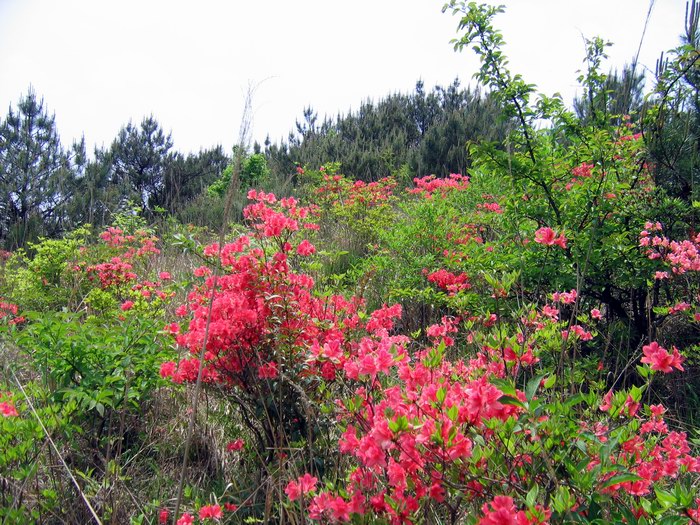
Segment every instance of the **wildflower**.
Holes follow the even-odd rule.
[[[517,512],[513,502],[513,499],[507,496],[497,496],[488,504],[484,504],[482,510],[485,516],[479,521],[479,525],[509,525],[519,523],[516,519]]]
[[[313,254],[316,250],[315,246],[308,241],[309,240],[304,239],[297,247],[297,254],[303,256],[307,256]]]
[[[135,302],[128,300],[127,301],[123,302],[120,307],[122,311],[127,311],[133,308]]]
[[[223,517],[222,507],[218,505],[208,505],[200,508],[199,512],[199,516],[201,520],[210,519],[219,519]]]
[[[0,401],[0,413],[4,417],[17,417],[19,414],[13,402],[10,398],[8,401]],[[3,397],[0,393],[0,399]]]
[[[576,300],[577,296],[577,292],[574,288],[569,292],[557,292],[553,293],[552,297],[553,301],[558,302],[565,304],[573,304]]]
[[[181,517],[177,522],[176,525],[193,525],[194,521],[194,517],[192,515],[188,513],[184,513]]]
[[[176,372],[176,364],[171,361],[163,362],[160,367],[160,374],[162,378],[173,377]]]
[[[227,451],[232,452],[237,451],[243,449],[245,444],[244,440],[240,439],[235,439],[237,440],[232,441],[227,444]]]
[[[315,489],[317,482],[317,478],[306,473],[295,481],[290,481],[285,489],[285,492],[291,501],[294,501],[303,495],[313,491]]]
[[[274,379],[278,377],[279,373],[278,366],[276,362],[271,362],[262,365],[258,369],[258,377],[261,379]]]
[[[608,412],[612,407],[612,402],[613,394],[612,389],[605,394],[603,398],[603,402],[599,407],[600,410],[604,412]]]
[[[682,363],[684,359],[679,353],[678,349],[674,346],[671,354],[664,348],[660,346],[656,341],[643,347],[643,352],[644,356],[640,362],[651,365],[651,370],[661,371],[665,373],[671,373],[673,368],[683,371]]]
[[[557,245],[561,247],[562,249],[566,249],[567,245],[567,239],[564,234],[557,236],[555,232],[551,228],[547,227],[542,227],[535,232],[535,242],[543,245],[550,246]]]

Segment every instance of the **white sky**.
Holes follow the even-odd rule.
[[[56,120],[64,146],[84,134],[88,145],[109,145],[123,125],[152,113],[172,136],[176,150],[187,152],[222,144],[228,151],[237,140],[247,85],[259,83],[253,99],[253,138],[262,143],[268,133],[274,142],[286,137],[309,104],[322,116],[344,113],[367,98],[377,99],[394,92],[411,92],[420,77],[428,90],[436,84],[448,85],[458,75],[465,86],[479,65],[471,51],[455,53],[448,41],[456,36],[457,18],[441,11],[443,0],[0,0],[0,119],[32,85]],[[619,67],[633,58],[639,44],[650,0],[501,0],[507,11],[495,19],[505,38],[511,68],[548,95],[558,91],[570,102],[576,91],[576,71],[581,68],[584,55],[583,38],[598,35],[615,43],[608,66]],[[639,62],[652,70],[660,52],[677,46],[684,22],[685,0],[655,0]]]

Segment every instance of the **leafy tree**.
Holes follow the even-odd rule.
[[[68,205],[68,216],[72,225],[91,224],[100,228],[111,223],[113,213],[118,210],[122,196],[118,186],[111,183],[110,179],[112,167],[109,150],[95,149],[93,159],[86,162],[84,168],[75,182],[80,191],[75,191]]]
[[[251,155],[245,156],[242,164],[240,186],[243,191],[252,187],[258,187],[266,181],[269,177],[269,171],[267,167],[267,163],[264,155],[260,153],[254,153]],[[208,188],[208,192],[213,195],[223,196],[226,192],[229,186],[233,169],[233,165],[229,164],[223,171],[220,178],[216,181]]]

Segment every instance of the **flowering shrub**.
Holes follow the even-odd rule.
[[[202,248],[182,242],[192,253],[175,261],[138,217],[123,217],[91,244],[87,229],[60,241],[43,241],[32,247],[37,255],[3,254],[0,329],[23,366],[27,390],[16,390],[14,353],[3,365],[0,406],[0,516],[5,520],[84,522],[57,494],[55,486],[73,486],[56,474],[54,453],[60,453],[105,522],[213,523],[226,522],[399,524],[700,523],[700,463],[694,438],[700,283],[700,237],[692,228],[694,212],[656,188],[645,159],[644,139],[627,119],[578,119],[556,98],[534,98],[532,87],[508,71],[499,47],[502,41],[488,21],[499,9],[454,1],[465,34],[456,47],[476,44],[484,62],[479,74],[512,118],[509,144],[470,147],[470,174],[416,177],[413,187],[398,191],[392,177],[365,184],[343,176],[333,163],[316,170],[296,168],[306,201],[253,190],[234,235]],[[137,518],[116,502],[120,492],[136,499],[129,465],[141,464],[140,479],[159,478]],[[196,424],[187,431],[190,471],[182,468],[182,420],[189,415]],[[205,387],[199,412],[186,404],[200,376]],[[172,473],[182,470],[184,499],[173,505]],[[51,451],[36,417],[47,423],[47,433],[62,445]],[[585,76],[585,89],[593,89],[602,76],[594,69]],[[588,62],[596,69],[599,57],[592,47]],[[147,415],[155,419],[153,429],[140,426]]]
[[[308,191],[309,199],[318,205],[318,222],[321,228],[313,241],[324,256],[326,264],[315,269],[315,274],[320,286],[325,286],[328,279],[336,289],[340,277],[353,271],[353,267],[359,263],[378,246],[380,233],[395,224],[395,206],[398,198],[393,194],[397,184],[393,178],[389,177],[373,182],[353,181],[340,173],[340,166],[334,162],[323,166],[317,171],[305,170],[304,178],[310,181]]]
[[[306,495],[309,518],[323,522],[347,522],[363,515],[363,522],[385,519],[393,523],[421,523],[424,512],[430,512],[453,524],[480,515],[478,523],[501,523],[500,519],[509,519],[516,523],[544,523],[564,520],[617,522],[633,516],[689,515],[697,510],[694,495],[700,469],[700,459],[691,454],[685,433],[669,430],[663,419],[664,408],[658,404],[641,410],[640,397],[646,387],[608,392],[601,404],[595,392],[562,398],[564,392],[553,388],[555,376],[533,376],[523,392],[515,387],[518,377],[529,374],[535,359],[510,368],[507,353],[493,349],[478,353],[469,361],[446,359],[445,349],[455,342],[436,337],[431,347],[409,353],[409,339],[389,336],[384,328],[345,354],[344,377],[355,390],[342,403],[339,415],[346,428],[339,441],[339,451],[351,457],[354,465],[339,493],[316,489],[316,479],[307,474],[307,483],[291,481],[285,491],[292,502]],[[644,358],[640,362],[652,365],[650,369],[671,372]],[[384,361],[374,349],[389,348]],[[673,496],[667,489],[675,485]]]
[[[292,198],[278,200],[274,195],[253,191],[248,194],[251,204],[244,210],[249,232],[224,245],[209,245],[202,251],[211,266],[220,266],[221,273],[212,272],[206,267],[195,270],[199,284],[187,297],[187,302],[176,312],[187,320],[175,341],[190,354],[177,361],[164,362],[160,367],[160,374],[178,384],[195,382],[201,367],[203,383],[216,387],[242,416],[242,425],[250,439],[234,438],[226,447],[229,452],[254,451],[256,459],[250,465],[265,472],[269,463],[282,455],[292,442],[303,450],[314,450],[323,456],[316,437],[330,423],[320,416],[319,407],[324,398],[320,380],[331,383],[338,371],[342,371],[343,362],[332,358],[346,342],[347,335],[360,326],[361,301],[336,295],[320,296],[314,294],[314,279],[294,269],[315,252],[314,246],[300,234],[314,231],[313,209],[302,207]],[[309,352],[314,348],[329,359],[314,358]],[[309,465],[303,461],[298,468],[306,469]]]
[[[446,193],[453,190],[458,191],[467,189],[469,185],[469,177],[459,174],[452,173],[446,178],[436,178],[435,175],[431,175],[414,179],[415,188],[409,190],[409,193],[417,194],[428,199],[432,198],[433,194],[437,192],[440,196],[444,197]]]

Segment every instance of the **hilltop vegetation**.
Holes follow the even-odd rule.
[[[603,75],[606,44],[598,38],[588,42],[582,97],[571,111],[560,98],[542,95],[509,68],[494,20],[500,9],[454,1],[444,8],[458,18],[461,35],[454,47],[474,51],[482,58],[477,92],[452,86],[387,98],[320,124],[310,108],[286,144],[239,145],[228,158],[219,148],[183,158],[152,117],[125,127],[111,146],[88,161],[80,144],[66,152],[41,102],[30,92],[0,127],[4,219],[0,231],[5,246],[0,263],[0,513],[4,523],[334,523],[387,524],[700,523],[698,410],[700,406],[700,235],[697,231],[698,9],[690,8],[684,41],[659,64],[653,91],[644,101],[635,65],[618,75]]]

